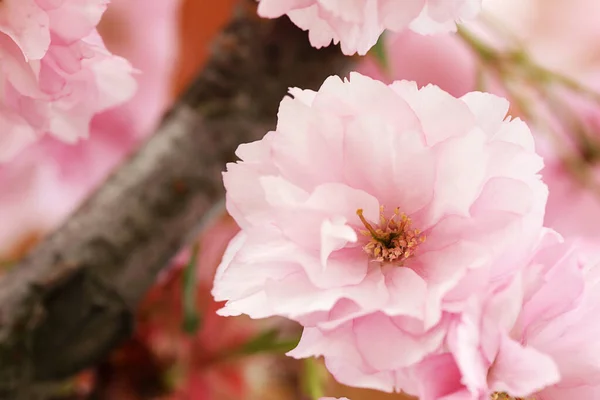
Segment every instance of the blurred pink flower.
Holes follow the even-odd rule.
[[[500,32],[508,32],[516,37],[525,48],[530,56],[545,66],[558,71],[579,80],[584,80],[588,74],[597,74],[600,60],[597,55],[600,45],[596,39],[600,33],[600,24],[598,24],[598,15],[600,11],[600,2],[593,0],[572,0],[568,1],[552,0],[488,0],[483,3],[483,13],[490,16],[498,24],[504,28]]]
[[[70,145],[48,135],[23,151],[8,163],[0,165],[0,219],[3,223],[0,228],[0,255],[4,256],[17,244],[30,236],[42,234],[56,225],[79,204],[88,192],[102,181],[108,173],[135,145],[142,138],[150,133],[169,100],[169,86],[176,47],[178,1],[166,0],[147,2],[143,0],[113,0],[99,27],[110,50],[128,59],[140,71],[133,76],[137,82],[138,90],[131,99],[117,107],[99,114],[92,119],[90,139]]]
[[[595,244],[596,248],[600,239],[600,198],[597,191],[590,187],[594,185],[600,185],[600,165],[590,166],[590,176],[588,185],[580,182],[573,176],[572,172],[568,171],[560,160],[548,155],[548,165],[543,172],[544,180],[551,186],[551,192],[548,199],[546,224],[557,230],[566,237],[579,240],[583,243]]]
[[[600,260],[600,248],[597,244],[600,239],[600,226],[596,221],[600,220],[600,160],[599,156],[600,140],[600,106],[597,101],[591,100],[583,93],[562,88],[558,85],[548,85],[551,95],[545,95],[538,102],[532,101],[528,105],[547,125],[531,128],[537,131],[539,152],[543,155],[546,166],[542,175],[549,188],[549,194],[545,225],[557,230],[566,238],[578,239],[587,256]],[[600,2],[593,0],[554,1],[538,0],[490,0],[484,4],[484,11],[490,14],[502,26],[517,37],[529,56],[544,66],[567,76],[581,83],[582,87],[600,92],[600,46],[596,40],[600,32],[597,16],[600,11]],[[555,104],[550,110],[547,104],[548,97]],[[581,142],[582,133],[588,136],[585,144]],[[578,158],[585,163],[578,165],[572,162]],[[589,251],[596,247],[596,256]]]
[[[476,68],[476,61],[471,52],[456,35],[422,36],[410,31],[405,31],[401,33],[386,36],[384,43],[389,65],[389,73],[382,71],[381,65],[372,57],[367,57],[358,66],[358,72],[382,81],[405,80],[415,81],[420,86],[431,84],[436,85],[454,96],[458,97],[475,90]]]
[[[95,114],[122,103],[132,96],[136,88],[131,66],[126,60],[107,51],[95,28],[106,7],[107,0],[84,1],[80,0],[70,0],[58,2],[27,0],[5,0],[0,5],[0,125],[2,129],[0,136],[0,162],[12,158],[25,147],[47,133],[65,142],[74,143],[80,139],[88,137],[90,121]]]
[[[556,92],[561,100],[560,108],[545,110],[545,118],[553,128],[549,136],[540,135],[540,154],[544,155],[546,166],[543,171],[543,179],[551,187],[546,212],[545,225],[557,230],[565,237],[578,242],[579,246],[590,259],[600,260],[600,247],[597,243],[600,239],[600,226],[597,221],[600,220],[600,104],[579,93],[562,90]],[[600,83],[600,74],[597,74],[596,83]]]
[[[407,28],[422,34],[456,31],[456,21],[465,18],[472,18],[478,13],[481,6],[481,0],[354,0],[350,1],[332,0],[260,0],[258,11],[262,17],[275,18],[286,14],[294,23],[304,30],[308,30],[311,44],[317,48],[340,43],[343,52],[348,55],[356,53],[363,55],[374,45],[384,30],[401,31]]]
[[[52,35],[56,34],[66,41],[77,41],[88,35],[98,23],[104,11],[109,0],[64,0],[59,2],[46,0],[4,0],[0,6],[0,32],[9,37],[20,50],[26,61],[42,59],[50,47],[52,40]]]
[[[486,289],[486,282],[518,269],[540,234],[547,192],[538,174],[543,162],[535,152],[531,134],[523,121],[506,119],[507,101],[484,93],[470,93],[458,99],[431,85],[419,90],[414,83],[402,81],[388,86],[353,72],[347,82],[330,76],[318,92],[296,89],[280,104],[278,128],[260,141],[238,147],[237,155],[244,161],[228,165],[224,180],[227,191],[227,209],[243,230],[231,243],[217,272],[213,294],[217,300],[228,300],[221,315],[247,314],[255,319],[279,314],[308,326],[296,356],[310,356],[311,329],[335,330],[351,324],[359,339],[353,342],[375,370],[405,367],[417,362],[442,345],[448,312],[459,312],[470,295]],[[390,389],[395,385],[388,381],[376,388]],[[354,386],[370,384],[356,380]]]
[[[350,400],[348,399],[344,397],[345,398],[341,398],[337,399],[339,398],[327,397],[322,397],[324,398],[320,398],[320,400]]]

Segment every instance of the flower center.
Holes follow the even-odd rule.
[[[528,398],[516,398],[509,395],[505,393],[500,393],[496,392],[491,395],[491,400],[534,400],[532,397]]]
[[[413,256],[418,245],[426,240],[426,236],[417,229],[411,229],[411,219],[405,214],[400,212],[399,208],[395,209],[394,213],[389,219],[384,216],[384,207],[380,206],[380,219],[378,227],[374,227],[365,219],[362,208],[357,210],[357,214],[366,229],[359,232],[371,238],[363,248],[375,261],[384,262],[399,262],[401,266],[403,261]]]

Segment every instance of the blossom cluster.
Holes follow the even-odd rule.
[[[121,103],[133,96],[136,88],[132,67],[125,59],[112,55],[106,48],[96,29],[98,23],[106,7],[108,0],[92,0],[88,1],[72,0],[53,1],[31,0],[3,0],[0,4],[0,128],[0,163],[13,157],[25,147],[47,133],[63,141],[71,143],[88,136],[90,121],[95,114]]]
[[[218,268],[210,294],[204,275],[191,302],[203,312],[203,329],[193,337],[182,333],[184,269],[177,269],[150,292],[140,311],[137,333],[114,364],[113,398],[137,385],[136,379],[120,370],[138,373],[131,366],[141,348],[150,367],[149,381],[176,365],[186,370],[176,383],[176,392],[186,397],[212,396],[216,382],[228,382],[238,398],[251,380],[219,360],[250,340],[251,328],[215,317],[247,315],[256,319],[278,316],[297,322],[304,329],[299,344],[287,355],[299,359],[322,356],[328,370],[341,384],[389,392],[402,392],[427,400],[559,400],[600,398],[600,272],[597,240],[575,243],[569,238],[588,229],[598,237],[598,221],[588,216],[592,204],[598,216],[598,200],[587,192],[574,198],[573,180],[562,163],[542,151],[524,121],[509,116],[509,101],[492,94],[464,89],[466,75],[475,76],[475,64],[461,65],[451,37],[423,39],[444,47],[449,63],[436,50],[435,69],[442,67],[454,90],[402,80],[387,84],[355,72],[345,79],[332,75],[317,91],[292,88],[280,104],[277,127],[261,140],[238,147],[238,162],[228,164],[224,176],[228,211],[236,223],[220,233],[213,230],[203,264],[214,265],[225,242],[229,243]],[[108,50],[96,28],[110,0],[0,0],[0,162],[13,161],[0,167],[0,181],[8,188],[0,198],[4,227],[0,232],[0,252],[15,245],[8,238],[61,219],[153,123],[166,101],[166,66],[148,74],[143,89],[127,106],[95,118],[99,113],[129,100],[137,89],[131,64]],[[456,31],[458,24],[479,14],[483,0],[258,0],[258,14],[269,19],[286,16],[307,33],[312,46],[319,48],[339,43],[343,54],[367,54],[386,30],[427,35]],[[152,33],[154,55],[145,49],[133,51],[129,60],[141,67],[149,56],[168,61],[170,41],[161,44],[161,27],[175,2],[151,5],[129,2],[130,14],[147,14],[149,31],[137,29],[136,48]],[[580,105],[567,96],[559,96],[583,115],[586,123],[599,130],[598,104]],[[394,63],[425,73],[424,68],[405,62],[414,53],[403,53]],[[78,147],[63,147],[88,137],[90,130],[104,134]],[[43,139],[23,153],[25,147],[47,134],[60,142]],[[43,224],[37,208],[52,216],[52,222]],[[543,115],[550,123],[562,115]],[[567,126],[565,136],[580,127]],[[577,151],[580,143],[566,143]]]
[[[246,314],[253,318],[284,316],[304,326],[301,342],[289,355],[298,358],[322,356],[329,371],[343,384],[386,391],[402,391],[424,400],[453,399],[544,399],[596,398],[600,391],[598,351],[600,326],[592,315],[600,309],[597,285],[600,269],[585,262],[585,257],[553,230],[543,226],[548,190],[540,175],[543,165],[529,128],[521,119],[508,117],[509,102],[492,94],[472,92],[457,98],[432,85],[419,88],[414,82],[398,81],[388,85],[354,72],[345,80],[332,76],[316,91],[293,88],[280,104],[277,128],[261,140],[238,147],[239,162],[228,164],[223,178],[227,192],[227,209],[242,229],[226,250],[212,289],[216,300],[227,302],[219,314],[227,316]]]
[[[481,0],[354,0],[350,1],[340,0],[259,0],[259,14],[264,17],[275,18],[285,14],[298,26],[304,30],[308,30],[311,44],[317,48],[340,43],[343,52],[348,55],[356,53],[363,55],[375,44],[384,30],[401,31],[407,28],[422,34],[432,34],[456,30],[456,21],[473,18],[481,9]]]

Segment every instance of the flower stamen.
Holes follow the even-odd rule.
[[[532,398],[516,398],[509,395],[505,393],[496,392],[491,395],[491,400],[535,400]]]
[[[364,217],[362,209],[358,209],[356,213],[366,229],[360,232],[366,236],[370,236],[370,240],[363,248],[375,261],[384,262],[398,262],[401,264],[405,260],[413,256],[418,245],[426,240],[426,236],[417,229],[410,229],[412,223],[410,218],[405,213],[400,213],[400,209],[396,208],[393,214],[389,219],[385,217],[383,205],[380,209],[379,227],[375,227]]]

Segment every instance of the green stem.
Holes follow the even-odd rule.
[[[198,330],[201,322],[201,318],[197,308],[197,281],[196,272],[199,249],[199,245],[195,244],[192,249],[192,253],[189,261],[183,273],[183,297],[182,301],[183,311],[183,331],[191,335],[195,334]]]
[[[322,370],[321,370],[320,366],[314,358],[309,358],[304,361],[304,369],[303,373],[304,385],[304,389],[306,393],[310,398],[314,400],[318,400],[325,396],[323,386],[324,386]]]
[[[561,136],[554,128],[535,113],[536,100],[540,98],[561,122],[569,124],[569,130],[588,154],[588,158],[596,159],[600,153],[600,145],[596,146],[590,139],[593,135],[587,134],[584,126],[574,118],[575,112],[568,109],[568,103],[560,99],[552,89],[552,85],[557,85],[583,96],[600,105],[600,93],[584,85],[570,77],[540,65],[533,60],[527,53],[524,46],[513,37],[512,44],[514,50],[501,52],[483,41],[463,26],[458,26],[458,35],[471,49],[479,58],[481,70],[487,68],[495,74],[507,93],[509,98],[520,110],[528,121],[544,126],[558,149],[562,149]],[[600,186],[591,180],[588,162],[580,156],[565,159],[565,166],[579,182],[585,185],[596,195],[600,196]],[[520,89],[527,86],[537,92],[538,98],[530,98]],[[513,84],[518,85],[518,90],[513,89]]]
[[[500,53],[495,49],[480,39],[474,34],[468,30],[463,26],[459,25],[457,29],[457,34],[478,56],[482,62],[487,63],[498,61],[500,57]]]
[[[557,83],[571,90],[582,94],[596,102],[600,103],[600,93],[583,85],[576,80],[568,76],[552,70],[538,64],[529,57],[523,47],[507,52],[502,52],[496,49],[479,38],[473,33],[464,27],[459,25],[457,31],[457,35],[475,52],[482,63],[498,71],[502,71],[506,77],[512,74],[521,75],[539,84],[544,85],[551,83]]]
[[[521,66],[528,71],[531,77],[541,83],[541,84],[555,82],[575,92],[580,93],[594,101],[600,103],[600,93],[583,85],[576,80],[567,76],[534,63],[530,59]]]

